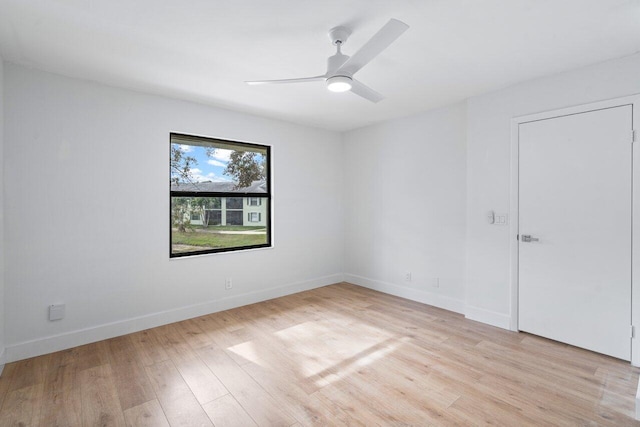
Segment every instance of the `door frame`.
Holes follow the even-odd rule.
[[[511,118],[511,145],[510,208],[510,215],[511,219],[509,227],[510,249],[510,329],[518,332],[518,272],[519,258],[517,237],[519,232],[519,125],[528,122],[582,113],[590,111],[628,105],[632,106],[632,125],[638,135],[632,147],[632,229],[631,248],[632,252],[631,279],[631,305],[630,334],[632,325],[636,327],[640,326],[640,274],[634,274],[640,271],[640,258],[636,254],[635,248],[640,248],[640,227],[640,145],[640,94],[547,111]],[[631,339],[631,365],[640,367],[640,339],[636,338],[640,332],[636,332]],[[632,143],[632,135],[630,134],[628,143]]]

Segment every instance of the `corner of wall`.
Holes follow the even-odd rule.
[[[4,247],[4,159],[3,155],[4,147],[4,66],[2,57],[0,55],[0,375],[4,367],[5,345],[5,335],[4,328],[5,324],[4,295],[5,288]]]
[[[372,279],[352,274],[345,274],[345,281],[363,287],[425,304],[462,314],[464,313],[464,302],[461,300],[431,292],[418,289],[412,289],[396,285],[392,283]]]
[[[467,319],[483,323],[500,328],[509,330],[511,327],[511,317],[504,314],[468,305],[466,305],[464,310],[465,316]]]

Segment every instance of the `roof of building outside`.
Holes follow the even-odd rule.
[[[232,182],[216,182],[206,181],[208,182],[190,183],[171,183],[171,191],[200,192],[214,192],[237,193],[267,193],[266,181],[253,181],[251,185],[247,187],[235,188],[235,184]]]

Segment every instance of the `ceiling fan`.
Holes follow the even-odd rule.
[[[390,19],[383,27],[352,56],[342,54],[341,47],[347,40],[351,33],[350,29],[340,26],[329,30],[329,37],[337,49],[337,53],[327,59],[327,70],[325,74],[319,76],[289,79],[254,81],[245,82],[250,85],[270,84],[299,83],[318,81],[325,81],[328,89],[335,92],[350,91],[374,103],[381,101],[385,97],[352,77],[355,74],[383,51],[409,28],[407,24],[395,19]]]

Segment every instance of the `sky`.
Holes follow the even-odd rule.
[[[205,147],[188,145],[179,145],[181,151],[187,155],[193,157],[197,160],[197,164],[192,167],[191,171],[194,182],[203,182],[210,181],[214,182],[223,181],[232,181],[231,177],[222,174],[229,160],[232,150],[222,149],[216,149],[213,157],[207,156]]]

